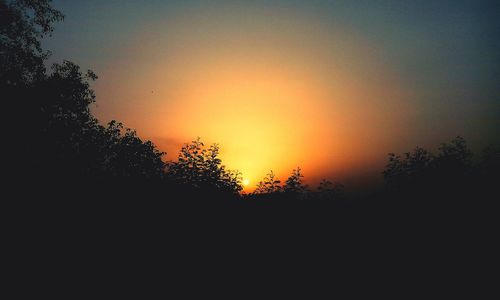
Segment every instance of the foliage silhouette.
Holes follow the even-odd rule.
[[[276,178],[274,173],[271,169],[270,171],[263,180],[258,183],[257,187],[254,192],[256,194],[267,194],[279,192],[282,190],[281,183],[281,181]]]
[[[392,186],[397,186],[404,185],[411,181],[415,181],[424,176],[434,158],[428,151],[417,146],[412,152],[408,152],[402,157],[393,153],[389,153],[388,163],[385,170],[382,172],[387,183]]]
[[[50,72],[46,70],[45,63],[50,53],[41,48],[41,39],[52,32],[54,23],[62,20],[64,15],[52,8],[47,0],[26,0],[10,1],[0,0],[0,84],[2,95],[6,95],[7,108],[12,112],[14,128],[9,132],[13,147],[8,147],[12,155],[9,161],[9,170],[13,175],[49,186],[49,182],[58,182],[60,186],[69,181],[86,187],[91,182],[159,182],[157,187],[160,191],[164,187],[167,194],[192,189],[203,191],[217,191],[236,196],[242,191],[241,173],[226,169],[219,156],[219,148],[217,144],[206,147],[199,138],[183,146],[176,162],[165,163],[162,159],[164,153],[157,149],[152,142],[141,140],[135,131],[116,121],[112,121],[103,127],[92,114],[90,108],[96,98],[90,84],[98,78],[92,71],[83,72],[78,65],[67,61],[52,66]],[[473,163],[472,154],[463,138],[458,137],[449,143],[443,144],[435,155],[419,147],[403,155],[389,154],[389,161],[383,174],[388,187],[412,195],[441,196],[452,191],[457,195],[467,186],[486,189],[481,183],[489,182],[491,189],[494,178],[498,178],[498,149],[491,147],[485,150],[482,161],[478,164]],[[340,198],[343,193],[343,185],[323,179],[316,192],[309,191],[300,168],[296,168],[283,185],[271,170],[260,183],[252,196],[265,194],[267,199],[284,198],[333,199]]]
[[[34,112],[32,120],[36,123],[29,127],[25,134],[33,133],[33,129],[37,130],[35,136],[39,154],[35,159],[35,164],[42,168],[50,167],[54,173],[77,176],[103,180],[107,177],[147,179],[163,176],[164,164],[161,159],[163,153],[156,149],[150,141],[143,142],[132,129],[124,129],[122,124],[112,120],[106,127],[99,124],[98,120],[92,116],[89,106],[95,101],[95,94],[90,88],[90,81],[97,78],[91,71],[83,75],[78,66],[66,60],[63,64],[54,64],[53,72],[44,79],[36,83],[33,89],[40,99]]]
[[[451,176],[464,176],[472,170],[472,154],[471,150],[467,146],[467,144],[464,138],[458,136],[449,143],[445,143],[440,146],[438,155],[435,160],[436,169],[440,171],[446,173],[442,175]]]
[[[42,50],[40,41],[43,37],[51,34],[53,30],[53,22],[62,21],[64,17],[61,13],[50,6],[50,1],[46,0],[24,0],[12,1],[0,0],[0,34],[1,38],[0,47],[0,83],[17,86],[27,85],[44,77],[45,69],[43,62],[50,54],[50,52]]]
[[[343,197],[343,185],[323,179],[316,192],[309,191],[300,168],[295,169],[284,184],[270,171],[252,194],[244,197],[238,196],[242,189],[240,172],[225,169],[220,158],[218,144],[206,147],[199,138],[183,146],[176,162],[162,162],[163,153],[151,142],[140,140],[135,131],[114,120],[104,126],[92,115],[90,108],[96,98],[90,84],[98,77],[90,71],[83,73],[77,65],[67,61],[53,65],[49,73],[44,66],[49,53],[41,50],[40,39],[51,32],[54,22],[62,20],[62,14],[51,8],[47,0],[0,1],[0,92],[7,108],[6,112],[14,118],[4,129],[8,134],[4,148],[11,151],[4,159],[8,165],[6,180],[19,179],[15,185],[7,185],[14,193],[6,193],[7,202],[14,202],[21,207],[17,216],[12,209],[4,209],[17,219],[7,226],[25,229],[20,239],[29,240],[30,234],[36,238],[25,249],[48,250],[50,255],[37,255],[52,264],[47,268],[38,268],[44,272],[54,266],[51,256],[60,255],[73,246],[84,249],[84,255],[68,254],[70,261],[88,256],[108,243],[120,240],[122,246],[106,258],[113,257],[131,247],[157,249],[157,243],[168,241],[168,250],[187,243],[189,262],[199,256],[212,259],[207,246],[230,242],[233,247],[239,236],[244,247],[261,247],[249,239],[270,244],[287,240],[293,241],[277,257],[300,245],[327,252],[329,261],[332,257],[328,244],[341,248],[360,240],[367,241],[359,247],[353,247],[358,259],[370,253],[364,249],[376,249],[376,243],[397,244],[398,250],[406,245],[417,247],[430,240],[433,250],[454,232],[459,234],[460,245],[466,244],[465,235],[471,232],[483,240],[492,240],[489,228],[496,228],[497,213],[500,152],[498,148],[488,147],[479,163],[475,164],[464,139],[460,137],[442,146],[436,155],[418,147],[402,156],[389,153],[389,161],[383,173],[388,188],[363,198],[347,199]],[[239,259],[250,257],[226,247],[222,255],[238,253]],[[229,233],[218,241],[214,235],[220,232]],[[160,257],[179,258],[161,251]],[[405,257],[418,258],[429,249],[425,249],[416,255]],[[128,257],[119,261],[122,269]],[[283,255],[287,264],[292,260]],[[336,201],[317,201],[331,198]],[[385,261],[374,253],[377,260]]]
[[[301,171],[300,167],[298,167],[292,171],[292,175],[285,181],[285,184],[283,188],[285,193],[294,194],[301,194],[306,192],[308,188],[308,186],[307,185],[303,185],[302,181],[303,175]]]
[[[490,194],[499,194],[494,183],[499,177],[498,151],[493,147],[486,148],[482,159],[478,163],[473,163],[473,156],[464,138],[459,136],[448,143],[443,143],[439,148],[437,154],[433,154],[424,149],[417,147],[412,153],[405,153],[403,158],[392,153],[389,154],[389,161],[383,173],[387,187],[391,192],[385,198],[397,198],[411,204],[417,201],[432,204],[435,208],[448,209],[480,204],[474,201],[483,201],[488,198]]]
[[[163,154],[149,141],[143,142],[132,129],[124,129],[122,124],[115,121],[110,122],[107,127],[100,125],[97,119],[91,114],[90,107],[95,101],[95,95],[89,84],[98,78],[92,71],[82,72],[78,66],[68,61],[51,66],[51,72],[47,72],[44,64],[50,53],[41,49],[41,39],[52,32],[54,22],[63,20],[62,14],[51,7],[48,0],[36,1],[29,0],[9,1],[1,0],[0,5],[0,64],[0,85],[2,93],[8,100],[6,104],[14,119],[10,121],[17,126],[10,131],[12,141],[17,147],[12,150],[9,170],[16,177],[32,180],[36,180],[37,184],[48,186],[47,182],[71,182],[75,184],[78,182],[119,180],[124,178],[145,180],[154,178],[160,180],[164,175],[165,165],[161,159]]]
[[[335,200],[342,199],[344,187],[342,184],[324,179],[320,182],[316,190],[314,191],[309,190],[308,186],[302,183],[304,177],[299,167],[292,171],[292,175],[286,180],[285,185],[281,186],[281,181],[277,178],[272,170],[266,175],[263,180],[259,182],[254,192],[249,195],[248,198],[253,199],[261,199],[266,201],[279,200],[304,200],[306,199],[311,201],[320,200]]]
[[[168,164],[168,177],[179,183],[200,189],[214,189],[235,194],[239,193],[242,189],[242,178],[240,172],[226,169],[219,157],[219,145],[213,144],[207,148],[198,136],[198,138],[183,146],[179,153],[177,162],[172,162]]]
[[[326,179],[322,179],[317,189],[317,197],[321,199],[330,200],[336,199],[341,198],[344,192],[344,187],[342,184],[338,183],[334,183]]]

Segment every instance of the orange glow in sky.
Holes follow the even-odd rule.
[[[374,161],[383,164],[388,150],[397,151],[393,142],[391,150],[384,148],[388,143],[402,137],[411,124],[412,98],[411,89],[403,84],[381,57],[377,47],[343,28],[331,28],[312,18],[272,12],[255,11],[230,14],[198,12],[177,13],[175,18],[158,24],[153,24],[131,38],[130,45],[109,62],[95,87],[99,99],[95,112],[103,122],[116,119],[137,130],[140,136],[151,140],[167,153],[166,160],[175,160],[182,144],[200,136],[205,143],[218,143],[221,147],[221,157],[227,168],[240,170],[245,180],[245,190],[250,191],[271,169],[284,181],[294,168],[300,166],[309,182],[314,183],[323,177],[340,178],[353,171],[380,170],[381,165],[374,165]]]

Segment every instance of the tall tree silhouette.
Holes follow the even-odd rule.
[[[52,32],[54,22],[62,20],[62,14],[50,6],[50,2],[45,0],[28,0],[8,1],[0,0],[0,86],[2,93],[6,98],[6,104],[15,125],[9,132],[13,146],[8,148],[13,152],[9,164],[11,174],[43,181],[57,182],[57,180],[74,181],[78,178],[88,180],[118,178],[159,178],[163,176],[164,164],[161,159],[162,154],[150,141],[142,142],[133,130],[123,128],[121,124],[113,121],[107,127],[100,125],[97,119],[91,114],[90,105],[95,102],[95,95],[89,84],[98,78],[92,71],[82,72],[79,66],[68,61],[54,65],[48,73],[44,64],[50,53],[41,49],[41,39]]]
[[[40,40],[45,36],[51,34],[53,30],[53,23],[64,19],[62,13],[56,10],[50,6],[50,1],[46,0],[24,0],[12,1],[0,0],[0,78],[1,83],[15,86],[26,85],[44,77],[45,71],[44,61],[51,53],[42,49]]]
[[[79,67],[71,62],[66,61],[61,64],[55,64],[52,68],[53,72],[43,80],[39,80],[30,90],[30,94],[38,100],[37,105],[31,113],[31,126],[25,128],[22,136],[31,136],[31,143],[35,142],[39,155],[35,158],[35,164],[41,169],[49,169],[54,173],[77,176],[96,179],[108,177],[145,179],[154,177],[159,178],[163,176],[164,164],[161,159],[162,153],[149,141],[142,141],[133,130],[125,128],[122,124],[115,121],[110,122],[107,127],[100,125],[97,119],[90,113],[90,106],[95,100],[94,92],[90,87],[90,82],[98,78],[91,70],[85,74],[81,72]]]

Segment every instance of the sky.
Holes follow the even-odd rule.
[[[475,152],[489,143],[500,143],[500,1],[216,1],[113,1],[53,1],[53,5],[65,14],[65,20],[55,26],[54,35],[44,41],[44,46],[53,52],[50,62],[73,61],[85,69],[93,69],[100,78],[92,85],[97,97],[92,110],[102,123],[115,119],[136,130],[141,138],[152,140],[160,149],[167,152],[164,160],[175,160],[182,144],[199,137],[208,144],[220,144],[223,163],[230,169],[238,169],[249,182],[248,191],[272,169],[283,180],[299,165],[311,186],[323,178],[344,182],[347,187],[379,182],[389,152],[406,152],[418,145],[433,150],[458,135],[465,137]]]

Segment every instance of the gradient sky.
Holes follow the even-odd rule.
[[[367,178],[377,179],[386,162],[386,153],[407,151],[418,145],[434,149],[440,143],[462,134],[475,150],[500,140],[500,3],[495,1],[137,1],[87,1],[53,1],[54,6],[66,15],[65,21],[57,25],[53,37],[45,41],[45,47],[53,52],[51,62],[67,59],[96,72],[100,78],[93,86],[97,95],[97,103],[92,110],[103,123],[115,119],[136,130],[141,137],[152,140],[167,153],[166,160],[174,160],[181,144],[199,136],[208,143],[216,142],[221,145],[223,162],[230,168],[240,170],[253,187],[271,168],[283,179],[297,166],[301,166],[311,184],[325,176],[354,186]]]

